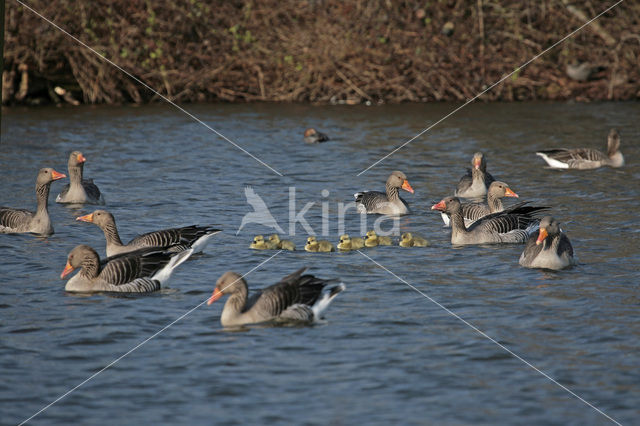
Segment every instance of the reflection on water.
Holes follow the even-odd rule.
[[[329,203],[330,217],[337,217],[338,203],[351,202],[354,191],[382,189],[391,170],[404,170],[416,193],[404,195],[414,214],[400,219],[400,232],[410,231],[426,236],[432,244],[426,248],[376,247],[364,253],[490,335],[616,419],[627,424],[638,418],[639,384],[638,268],[640,264],[637,206],[639,197],[637,103],[612,104],[476,104],[465,108],[363,175],[357,174],[452,109],[450,104],[367,107],[279,105],[197,105],[188,108],[210,125],[285,175],[280,177],[189,118],[166,106],[17,109],[5,111],[2,130],[0,204],[35,209],[34,180],[39,167],[50,166],[64,172],[69,152],[78,148],[86,155],[85,176],[96,180],[118,224],[123,241],[153,229],[197,223],[222,225],[225,232],[216,236],[205,252],[177,268],[168,289],[147,296],[69,295],[59,277],[71,248],[85,242],[104,254],[104,238],[99,228],[76,222],[75,217],[94,211],[92,206],[77,208],[49,203],[56,234],[43,240],[23,235],[0,235],[3,281],[0,287],[0,402],[5,423],[18,423],[207,298],[224,270],[247,272],[274,253],[248,250],[254,234],[271,234],[272,230],[254,223],[237,232],[243,216],[250,211],[243,189],[252,185],[286,232],[289,224],[289,187],[296,187],[296,211],[314,202],[304,217],[317,233],[322,227],[322,201]],[[339,278],[348,286],[327,311],[326,322],[314,327],[250,327],[241,332],[220,330],[221,303],[199,308],[40,415],[44,423],[211,423],[274,423],[304,420],[315,423],[494,423],[517,417],[521,423],[605,423],[605,418],[487,340],[357,252],[314,254],[301,251],[308,232],[298,223],[291,238],[300,250],[281,254],[246,277],[251,289],[260,289],[305,264],[318,276]],[[517,262],[523,246],[450,247],[449,232],[429,206],[451,193],[475,151],[483,150],[493,177],[506,182],[525,200],[550,206],[572,241],[580,263],[570,271],[552,272],[522,269]],[[603,148],[611,126],[620,129],[626,168],[565,172],[546,169],[534,150],[558,146]],[[332,136],[330,143],[305,145],[301,134],[310,125]],[[353,236],[361,234],[358,214],[346,214],[345,231]],[[338,243],[338,223],[329,221],[329,240]],[[51,201],[63,185],[53,183]]]

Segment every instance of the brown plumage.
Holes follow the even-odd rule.
[[[371,191],[359,192],[354,194],[357,209],[359,213],[391,215],[403,215],[409,213],[409,209],[406,202],[399,196],[399,189],[405,190],[411,193],[415,192],[409,183],[405,174],[400,171],[395,171],[391,173],[386,182],[386,192]]]
[[[332,281],[318,278],[309,274],[303,275],[307,268],[301,268],[278,282],[249,297],[247,283],[239,274],[229,271],[222,275],[218,280],[214,291],[207,304],[211,304],[225,295],[230,295],[224,306],[221,317],[221,324],[226,327],[260,323],[270,321],[287,321],[312,322],[320,317],[333,298],[346,287],[342,283],[328,288],[324,288]]]
[[[68,170],[70,183],[63,188],[60,194],[56,197],[56,202],[61,203],[67,203],[78,204],[82,203],[95,204],[104,204],[104,199],[100,191],[91,179],[83,179],[83,169],[86,159],[80,151],[75,151],[70,154],[68,162]]]
[[[67,263],[60,277],[64,278],[74,270],[80,268],[79,272],[66,282],[65,290],[72,292],[128,292],[132,293],[149,292],[160,289],[169,279],[173,270],[190,256],[194,250],[190,249],[179,253],[165,251],[144,249],[107,258],[101,261],[97,253],[91,247],[84,245],[78,245],[70,252],[67,259]]]
[[[115,219],[110,212],[103,210],[97,210],[92,213],[84,216],[77,217],[76,220],[93,223],[99,227],[104,233],[106,241],[106,250],[107,256],[111,256],[121,253],[129,252],[143,248],[150,248],[169,249],[172,251],[181,251],[189,248],[193,248],[195,252],[200,252],[206,245],[210,237],[220,232],[220,230],[211,227],[194,225],[180,228],[173,228],[150,232],[137,236],[127,243],[126,245],[122,243],[116,225]]]
[[[25,233],[29,232],[41,235],[52,235],[54,231],[48,212],[48,198],[50,190],[50,186],[53,181],[66,177],[64,174],[58,172],[51,168],[43,168],[39,170],[36,181],[36,190],[37,208],[35,212],[24,209],[18,209],[7,207],[0,207],[0,233]]]

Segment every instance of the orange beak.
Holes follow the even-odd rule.
[[[80,163],[82,163],[86,161],[86,158],[81,154],[80,153],[77,157],[77,161]]]
[[[221,298],[223,295],[223,293],[217,288],[216,287],[211,297],[208,299],[207,304],[208,305],[210,305]]]
[[[413,188],[411,186],[408,181],[408,180],[405,179],[402,185],[402,189],[403,189],[413,194],[414,192]]]
[[[548,235],[548,234],[545,228],[540,228],[539,231],[539,235],[536,241],[536,245],[538,245],[542,243],[546,238]]]
[[[445,200],[443,200],[438,203],[432,206],[431,209],[434,210],[445,211],[446,209],[446,205],[444,201]]]
[[[481,165],[481,159],[479,158],[474,158],[474,167],[475,169],[479,169]]]
[[[63,271],[60,276],[61,279],[65,278],[66,276],[72,272],[75,268],[70,265],[68,261]]]
[[[518,198],[519,196],[509,188],[505,188],[505,196],[510,197],[514,197]]]
[[[76,218],[77,221],[92,222],[93,222],[93,213],[90,214],[82,216]]]
[[[66,175],[62,173],[56,172],[58,171],[53,170],[52,173],[52,178],[54,181],[59,179],[66,178]]]

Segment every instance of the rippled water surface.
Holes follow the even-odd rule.
[[[184,314],[188,315],[34,418],[36,424],[318,423],[417,424],[608,424],[608,418],[524,363],[523,359],[617,421],[636,424],[640,415],[640,261],[638,215],[640,188],[640,103],[602,104],[474,104],[457,113],[364,174],[356,174],[456,107],[449,104],[369,107],[320,107],[293,105],[204,105],[188,107],[194,114],[285,176],[281,177],[171,106],[27,109],[4,111],[0,152],[0,205],[35,208],[34,181],[38,168],[49,166],[65,172],[69,151],[81,149],[87,158],[84,174],[97,182],[125,240],[146,231],[195,223],[220,225],[224,230],[204,251],[178,268],[167,288],[150,296],[68,295],[59,277],[69,251],[81,242],[104,254],[104,237],[97,227],[73,219],[94,209],[90,206],[70,207],[49,203],[56,234],[44,240],[27,235],[0,235],[1,281],[0,294],[0,423],[13,424],[23,421]],[[383,188],[389,172],[404,170],[416,193],[404,195],[414,213],[401,219],[399,228],[421,234],[433,243],[426,249],[380,247],[357,253],[310,254],[303,251],[281,253],[247,276],[250,286],[260,289],[305,264],[321,277],[339,277],[348,286],[327,311],[326,322],[312,327],[252,327],[242,331],[222,330],[219,320],[223,303],[201,305],[224,270],[246,273],[275,253],[247,250],[252,236],[272,230],[252,223],[236,235],[243,215],[251,211],[243,192],[248,184],[263,198],[282,227],[288,232],[290,191],[294,191],[296,213],[312,202],[305,218],[314,232],[322,234],[322,202],[329,213],[327,238],[337,242],[339,203],[351,201],[354,191]],[[580,263],[570,271],[550,272],[520,268],[517,261],[523,246],[451,248],[448,231],[429,207],[450,192],[477,150],[485,152],[489,171],[528,201],[551,206],[571,239]],[[619,128],[627,167],[563,173],[546,169],[534,150],[556,146],[603,148],[610,127]],[[329,143],[309,146],[302,143],[302,131],[312,125],[333,137]],[[347,232],[359,235],[359,216],[347,215]],[[307,231],[299,224],[292,239],[302,248]],[[508,353],[486,337],[496,340],[522,359]],[[54,182],[51,201],[63,184]]]

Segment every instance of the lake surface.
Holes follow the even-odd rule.
[[[66,207],[52,202],[64,183],[53,183],[49,208],[56,233],[45,240],[28,235],[0,235],[1,281],[0,294],[0,423],[17,425],[184,314],[188,315],[34,418],[32,424],[328,424],[607,424],[611,421],[434,303],[446,307],[617,421],[632,425],[640,416],[640,233],[638,212],[640,196],[640,103],[571,104],[525,103],[521,104],[472,104],[362,175],[356,174],[458,106],[450,104],[385,106],[221,105],[187,106],[196,116],[283,174],[282,178],[170,105],[4,110],[0,151],[0,205],[35,209],[34,181],[38,168],[48,166],[65,173],[69,152],[80,149],[86,156],[85,177],[93,178],[100,188],[126,242],[138,233],[195,223],[220,225],[224,229],[203,252],[176,269],[167,289],[144,296],[78,295],[66,293],[60,276],[71,248],[88,243],[104,255],[104,236],[96,226],[74,220],[94,210],[93,206]],[[424,235],[432,244],[426,248],[379,247],[362,251],[406,283],[357,252],[314,254],[301,251],[308,232],[298,223],[292,237],[300,251],[280,253],[247,276],[250,288],[261,288],[306,264],[316,276],[340,278],[348,287],[332,304],[323,323],[310,327],[251,327],[240,331],[222,329],[219,320],[223,302],[203,306],[219,276],[227,270],[247,273],[274,253],[247,249],[255,233],[270,234],[273,229],[249,223],[236,235],[244,215],[252,211],[243,194],[247,185],[261,196],[284,231],[289,231],[290,190],[295,192],[295,212],[312,203],[304,217],[314,232],[322,234],[323,207],[329,214],[327,240],[338,241],[338,210],[357,190],[382,189],[391,170],[404,170],[416,194],[402,193],[414,212],[400,220],[399,229]],[[580,265],[560,273],[525,269],[517,264],[523,245],[451,248],[448,231],[430,206],[452,192],[476,150],[484,151],[490,172],[531,203],[549,205],[573,243]],[[559,146],[604,148],[610,127],[620,130],[625,168],[562,172],[546,169],[534,150]],[[301,133],[311,125],[333,137],[327,144],[304,145]],[[360,233],[360,216],[347,214],[345,228],[352,236]]]

